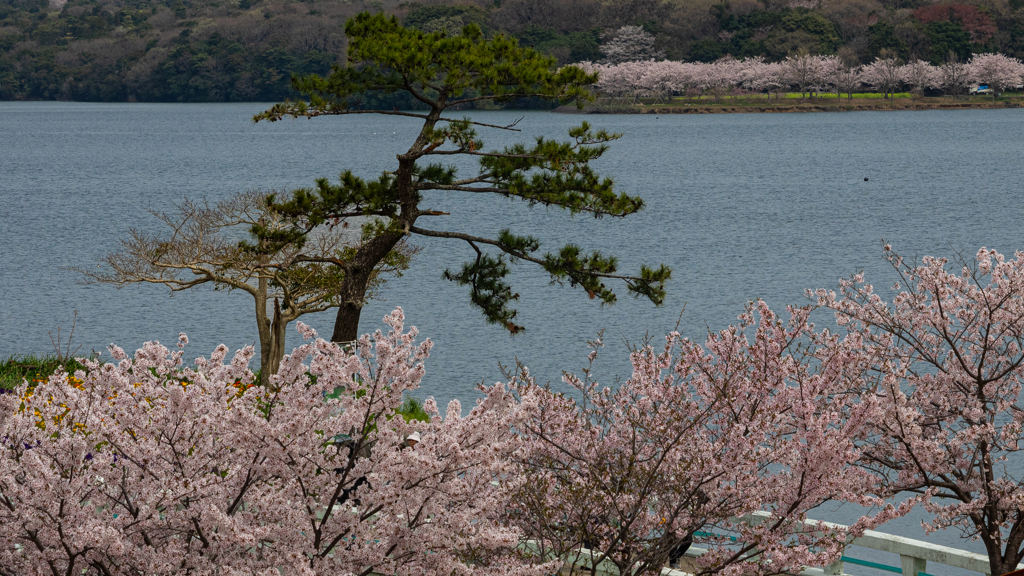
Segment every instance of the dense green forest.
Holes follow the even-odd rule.
[[[557,58],[560,63],[602,59],[601,47],[624,25],[641,26],[656,37],[657,48],[670,59],[709,61],[728,55],[739,58],[761,56],[775,61],[797,53],[837,54],[852,63],[870,61],[885,49],[905,59],[919,58],[938,63],[952,51],[963,57],[984,51],[1024,58],[1024,0],[957,0],[951,3],[916,0],[465,0],[410,2],[377,0],[0,0],[0,99],[53,99],[99,101],[276,101],[291,95],[290,76],[294,73],[324,73],[345,55],[344,21],[363,10],[396,14],[405,25],[428,31],[443,29],[455,32],[468,22],[478,23],[488,34],[507,33]]]

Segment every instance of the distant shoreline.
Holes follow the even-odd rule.
[[[780,113],[927,110],[997,109],[1014,108],[1024,108],[1024,99],[987,101],[958,100],[954,101],[938,98],[852,99],[835,99],[814,98],[804,101],[780,100],[774,101],[731,103],[727,100],[719,101],[665,103],[633,104],[614,104],[600,101],[586,104],[582,110],[571,104],[558,107],[553,112],[572,114],[708,114],[731,113]]]

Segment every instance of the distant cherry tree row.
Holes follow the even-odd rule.
[[[903,63],[895,58],[878,58],[870,64],[849,66],[836,56],[807,55],[792,57],[780,62],[769,62],[760,57],[739,60],[728,56],[712,63],[647,60],[607,64],[584,62],[580,64],[587,71],[599,73],[600,80],[593,86],[604,96],[632,98],[711,94],[717,98],[729,93],[746,92],[774,94],[794,90],[803,93],[833,93],[851,98],[853,93],[867,89],[883,93],[886,97],[901,89],[908,89],[920,94],[927,90],[938,89],[947,94],[965,94],[972,85],[986,85],[997,93],[1024,83],[1024,63],[1015,58],[992,53],[975,55],[967,62],[952,59],[938,66],[919,60]]]

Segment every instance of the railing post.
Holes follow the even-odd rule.
[[[823,568],[823,573],[830,576],[839,575],[843,575],[844,564],[841,559]]]
[[[927,563],[925,559],[917,558],[912,556],[900,555],[901,566],[904,576],[917,576],[919,572],[925,572]]]

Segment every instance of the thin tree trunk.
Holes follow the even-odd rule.
[[[1000,528],[992,528],[990,520],[996,513],[995,506],[988,505],[990,510],[982,521],[990,526],[990,530],[981,530],[980,536],[987,549],[992,576],[997,576],[1015,571],[1023,556],[1019,550],[1024,539],[1024,532],[1020,520],[1015,522],[1004,517],[1011,526],[1010,531],[1005,541],[997,540],[993,532]]]
[[[1024,540],[1024,531],[1019,520],[1013,523],[1005,544],[1006,554],[1001,558],[1003,566],[1006,572],[1016,570],[1018,565],[1022,558],[1020,550],[1021,545]]]
[[[282,317],[279,299],[275,297],[274,304],[274,315],[269,332],[269,341],[264,345],[261,341],[261,380],[277,373],[283,358],[287,324]]]
[[[260,378],[262,382],[270,376],[269,363],[272,356],[271,344],[273,339],[273,321],[267,316],[267,296],[268,284],[266,278],[260,277],[258,281],[257,291],[254,297],[260,352]],[[273,320],[277,319],[277,314]]]

